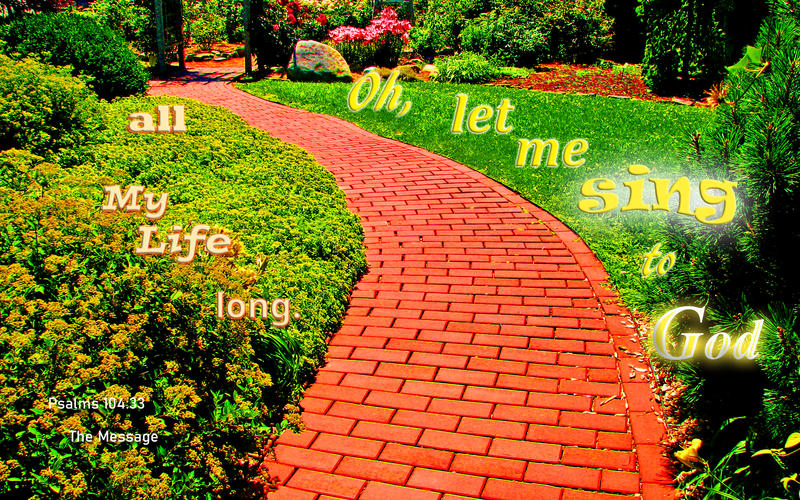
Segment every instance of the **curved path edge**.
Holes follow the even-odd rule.
[[[302,401],[307,431],[279,438],[276,461],[267,465],[282,485],[269,499],[455,499],[460,498],[537,499],[621,498],[672,499],[674,494],[660,444],[665,428],[649,382],[652,376],[630,314],[606,286],[607,272],[582,239],[556,218],[499,183],[462,164],[420,148],[374,135],[342,119],[278,105],[244,92],[221,80],[152,82],[150,94],[184,96],[232,110],[252,125],[309,150],[334,176],[347,197],[349,207],[362,218],[370,270],[356,287],[342,329],[331,338],[328,360]]]

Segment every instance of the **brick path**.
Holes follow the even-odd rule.
[[[303,398],[305,432],[281,436],[270,471],[283,485],[268,499],[454,500],[460,498],[572,500],[586,498],[672,498],[658,444],[665,428],[655,417],[648,366],[635,356],[641,352],[628,312],[614,304],[615,295],[603,287],[604,268],[580,239],[558,220],[501,185],[460,164],[418,148],[376,136],[339,119],[280,106],[239,91],[218,77],[189,82],[153,82],[152,94],[178,95],[226,107],[278,138],[304,147],[331,171],[346,194],[351,209],[362,217],[370,269],[355,289],[342,329],[331,338],[328,362]]]

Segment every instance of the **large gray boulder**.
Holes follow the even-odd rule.
[[[352,76],[348,65],[340,53],[330,46],[316,41],[304,40],[298,42],[295,47],[289,64],[287,73],[290,79],[304,81],[331,81],[335,80],[352,81]]]

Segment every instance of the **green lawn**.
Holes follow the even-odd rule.
[[[649,309],[647,296],[653,288],[653,278],[644,281],[639,274],[643,255],[659,241],[659,228],[664,224],[666,212],[621,212],[617,209],[603,215],[582,213],[576,206],[584,198],[579,192],[587,179],[602,177],[620,183],[633,177],[625,171],[630,164],[643,164],[650,167],[654,177],[672,179],[685,175],[694,181],[699,177],[686,170],[690,134],[702,128],[712,114],[706,109],[610,98],[554,94],[489,86],[404,82],[402,99],[414,102],[411,111],[400,119],[387,110],[373,111],[372,103],[357,113],[349,110],[346,97],[353,84],[298,83],[279,80],[264,80],[240,85],[243,90],[288,105],[343,118],[377,134],[422,147],[468,165],[511,188],[535,204],[551,212],[579,233],[605,265],[612,279],[630,306]],[[585,164],[577,168],[564,167],[559,156],[558,167],[515,167],[519,138],[557,139],[563,147],[570,139],[583,138],[590,143]],[[467,111],[481,103],[496,107],[507,97],[515,109],[509,113],[508,123],[514,129],[506,134],[495,133],[494,128],[483,134],[454,134],[450,132],[459,92],[468,95]],[[619,189],[620,205],[627,203],[627,192]]]

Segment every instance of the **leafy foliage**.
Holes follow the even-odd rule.
[[[303,151],[249,127],[227,111],[176,98],[118,100],[109,105],[107,141],[92,146],[92,161],[67,169],[24,150],[9,149],[0,153],[0,399],[0,496],[54,498],[263,498],[263,484],[253,482],[270,437],[284,427],[298,425],[296,402],[305,382],[323,358],[326,333],[338,328],[351,287],[365,267],[361,228],[329,173]],[[149,191],[168,192],[170,207],[158,227],[203,222],[234,235],[233,256],[209,258],[203,254],[190,264],[180,265],[169,257],[133,255],[144,220],[134,214],[100,212],[101,185],[145,185]],[[282,330],[271,326],[268,320],[228,320],[215,317],[215,292],[239,298],[286,298],[301,318]],[[186,105],[188,133],[169,135],[131,134],[125,131],[128,114],[168,103]],[[69,430],[96,434],[98,430],[159,434],[158,444],[72,442]],[[145,408],[110,411],[102,408],[102,398],[142,398]],[[101,401],[100,409],[59,410],[49,399]],[[66,87],[79,85],[60,74]]]
[[[540,29],[550,44],[550,54],[553,59],[559,61],[585,63],[592,63],[601,55],[610,48],[612,39],[611,20],[604,11],[603,2],[595,0],[572,0],[566,1],[547,2],[542,5],[543,11],[540,21],[541,25]]]
[[[534,20],[523,15],[518,8],[504,8],[481,14],[476,18],[469,21],[460,35],[461,45],[465,50],[481,54],[499,64],[514,66],[533,66],[547,59],[549,55],[549,46],[544,35],[539,30]]]
[[[142,36],[148,15],[148,10],[138,5],[132,0],[96,0],[91,3],[89,8],[86,12],[97,20],[97,22],[113,29],[122,35],[127,41],[132,41]]]
[[[746,424],[732,440],[737,441],[745,432],[748,452],[761,447],[775,448],[791,433],[800,429],[800,336],[798,332],[800,297],[795,278],[800,274],[794,249],[800,240],[797,224],[800,188],[800,21],[796,2],[793,10],[780,3],[762,26],[755,45],[747,49],[741,63],[733,66],[723,85],[713,93],[718,105],[712,126],[703,133],[695,135],[691,150],[698,169],[737,181],[737,212],[733,222],[720,230],[694,226],[675,225],[666,233],[667,245],[680,249],[678,258],[691,262],[691,266],[669,272],[665,281],[674,296],[709,302],[715,331],[748,332],[758,318],[764,321],[756,366],[745,372],[741,367],[714,367],[693,363],[693,369],[679,369],[678,376],[690,388],[681,400],[682,416],[703,418],[713,427],[729,417],[743,415]],[[757,459],[746,474],[728,471],[724,481],[746,498],[785,491],[775,477],[799,466],[796,460],[778,464]],[[724,442],[711,451],[714,462],[725,448]]]
[[[725,40],[720,28],[722,0],[641,0],[637,10],[645,25],[646,41],[643,62],[644,76],[649,86],[655,91],[661,93],[669,93],[695,91],[705,88],[722,77],[725,49]]]
[[[409,33],[411,47],[414,51],[427,58],[431,58],[447,49],[457,48],[459,35],[466,25],[467,20],[476,16],[480,13],[489,10],[489,2],[478,0],[428,0],[426,5],[416,25]]]
[[[203,50],[209,50],[213,43],[223,41],[226,37],[226,19],[221,11],[221,7],[220,2],[212,1],[195,3],[194,5],[190,4],[186,11],[189,21],[192,38]]]
[[[460,48],[495,58],[499,63],[530,65],[546,60],[556,60],[572,62],[592,62],[611,46],[611,21],[604,12],[602,2],[595,0],[571,0],[567,1],[537,0],[447,0],[443,2],[429,2],[422,16],[422,22],[410,32],[411,47],[424,57],[431,57],[444,51]]]
[[[50,64],[73,66],[75,74],[82,72],[90,76],[89,86],[103,98],[110,99],[115,97],[143,93],[147,87],[147,75],[144,68],[119,34],[87,17],[73,14],[36,14],[12,20],[5,38],[7,51],[20,53],[24,55],[37,54]]]
[[[87,144],[95,138],[103,123],[97,116],[103,112],[95,96],[82,80],[70,76],[69,68],[55,68],[30,59],[16,61],[0,54],[0,149],[23,148],[50,159],[59,158],[63,161],[77,161]]]
[[[13,17],[21,15],[30,10],[37,12],[57,12],[62,11],[68,7],[70,3],[66,0],[2,0],[0,3],[0,12],[5,16]]]

